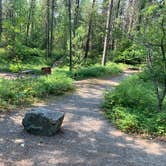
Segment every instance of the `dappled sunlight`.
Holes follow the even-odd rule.
[[[24,159],[22,160],[14,162],[17,164],[15,165],[22,166],[34,166],[35,162],[30,159]]]
[[[124,147],[129,147],[134,148],[139,150],[140,149],[148,154],[161,155],[162,155],[166,154],[166,146],[164,145],[165,146],[160,145],[160,144],[145,140],[137,138],[130,137],[120,131],[116,130],[114,131],[110,131],[109,133],[111,137],[111,135],[118,138],[119,136],[119,138],[123,137],[125,141],[125,144],[117,143],[117,146]]]
[[[24,141],[26,140],[17,138],[13,140],[12,140],[15,144],[19,144],[24,143]]]
[[[0,73],[0,78],[9,79],[9,80],[12,79],[16,79],[17,77],[17,75],[15,74],[4,72],[5,73],[1,72]]]
[[[119,147],[124,147],[122,148],[127,147],[125,145],[121,143],[120,143],[115,144]]]
[[[166,156],[166,147],[165,145],[163,146],[157,143],[152,142],[144,140],[135,139],[134,142],[134,146],[137,147],[137,148],[141,148],[141,145],[144,145],[143,149],[146,153],[150,154],[159,155],[163,155],[165,154]],[[133,146],[132,144],[126,144],[129,146]]]
[[[82,117],[80,121],[79,120],[79,125],[78,129],[81,129],[79,130],[90,132],[91,131],[95,132],[99,132],[102,127],[103,123],[101,120],[98,120],[95,118],[90,117],[92,118],[84,117]]]
[[[124,135],[121,131],[114,129],[111,131],[109,129],[108,134],[114,136],[115,137],[119,137]]]
[[[35,103],[31,106],[38,107],[44,107],[48,105],[44,102],[38,102],[40,103]]]
[[[16,116],[10,117],[13,122],[18,125],[20,125],[21,119],[22,121],[22,116],[14,115]]]
[[[166,57],[165,52],[166,40],[166,0],[65,0],[0,0],[0,166],[166,166],[166,114],[165,110],[166,106]]]
[[[87,165],[94,166],[106,165],[102,163],[107,163],[118,166],[119,162],[124,165],[130,165],[134,166],[138,163],[145,165],[149,162],[152,166],[157,160],[166,162],[165,155],[166,155],[165,144],[155,143],[145,140],[129,136],[118,130],[109,123],[102,114],[100,107],[103,97],[103,90],[108,87],[107,83],[111,86],[111,80],[105,80],[104,77],[103,82],[100,80],[98,85],[93,85],[87,83],[84,87],[80,86],[76,93],[54,98],[44,103],[36,104],[36,107],[48,108],[52,110],[65,112],[65,116],[61,131],[60,131],[53,137],[43,137],[31,135],[24,131],[21,122],[25,112],[16,112],[5,114],[0,116],[0,159],[1,163],[9,164],[13,163],[17,166],[29,166],[37,164],[41,166],[49,165],[66,166],[72,165],[73,166],[83,166]],[[113,82],[118,83],[119,77],[117,81],[114,77]],[[163,165],[156,165],[159,166],[165,166]]]

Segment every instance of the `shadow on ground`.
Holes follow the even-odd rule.
[[[24,112],[17,112],[6,114],[0,114],[0,166],[68,166],[165,166],[166,160],[166,144],[163,142],[155,142],[131,137],[114,128],[104,117],[100,108],[103,96],[103,90],[112,86],[112,82],[118,83],[120,80],[125,78],[124,75],[110,79],[96,79],[77,82],[78,88],[77,93],[58,98],[54,98],[44,105],[42,107],[65,112],[66,114],[62,129],[59,133],[53,137],[42,137],[30,135],[24,131],[21,122]]]

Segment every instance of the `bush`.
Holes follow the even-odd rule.
[[[120,53],[116,56],[115,55],[114,61],[120,63],[118,62],[123,63],[134,65],[135,65],[139,64],[144,63],[145,59],[146,59],[145,56],[146,54],[144,49],[135,45],[134,43],[133,45],[126,49],[122,52],[118,52]]]
[[[21,44],[17,44],[16,51],[16,56],[17,54],[20,58],[23,57],[25,58],[23,59],[35,57],[40,57],[44,56],[44,51],[41,50],[37,48],[33,48],[29,47],[26,46]]]
[[[53,75],[47,77],[43,77],[39,78],[37,82],[35,84],[34,88],[36,92],[35,96],[40,97],[44,96],[42,95],[47,95],[51,94],[58,95],[64,94],[66,92],[74,89],[74,87],[73,80],[68,77],[64,74],[55,72]]]
[[[134,133],[154,135],[156,136],[161,135],[166,135],[166,111],[161,112],[157,112],[157,99],[155,94],[154,91],[153,85],[151,81],[147,80],[147,76],[144,80],[143,77],[144,73],[139,75],[131,76],[131,77],[124,81],[112,92],[107,91],[105,94],[105,98],[104,107],[106,117],[110,119],[119,128],[123,131],[129,133]]]
[[[122,72],[122,70],[120,66],[114,63],[111,63],[106,66],[105,67],[97,65],[92,66],[88,67],[84,67],[76,70],[71,73],[69,73],[70,76],[75,79],[78,80],[86,78],[99,77],[105,75],[114,75],[118,74]]]
[[[48,76],[44,76],[37,78],[31,78],[24,79],[10,80],[0,79],[0,108],[9,108],[9,106],[14,106],[14,105],[18,106],[28,104],[33,102],[35,98],[42,98],[42,97],[54,94],[55,95],[60,95],[65,93],[66,92],[74,89],[74,85],[72,79],[68,77],[64,74],[64,75],[56,73],[52,75],[47,77]]]

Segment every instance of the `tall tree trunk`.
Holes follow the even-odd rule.
[[[10,3],[9,16],[12,27],[12,32],[10,32],[11,34],[10,33],[11,41],[7,44],[11,45],[10,52],[10,56],[12,61],[15,57],[15,12],[14,14],[15,9],[13,8],[15,8],[15,4],[14,0],[11,0]]]
[[[142,20],[142,15],[140,14],[143,9],[145,8],[146,2],[147,1],[141,0],[137,3],[139,3],[138,6],[138,19],[137,24],[138,24],[136,28],[137,28],[137,31],[141,31],[140,30],[141,26],[140,28]]]
[[[110,25],[111,27],[111,20],[112,14],[113,4],[113,0],[109,0],[109,3],[107,15],[106,30],[105,34],[104,47],[103,51],[102,64],[104,67],[106,64],[106,59],[107,53],[109,42],[109,40],[111,28]]]
[[[28,42],[29,32],[30,27],[31,13],[31,6],[29,12],[28,17],[26,31],[26,42],[25,40],[27,46]],[[32,1],[31,2],[32,4]]]
[[[96,1],[97,0],[93,0],[91,12],[90,18],[88,26],[88,32],[86,44],[85,49],[85,54],[84,58],[86,59],[88,56],[90,44],[90,41],[92,29],[93,18],[93,14]]]
[[[31,0],[30,5],[30,7],[28,17],[26,29],[26,46],[28,44],[28,40],[30,32],[30,25],[31,27],[31,36],[32,38],[34,27],[34,16],[36,0]]]
[[[55,4],[55,0],[52,0],[52,5],[51,18],[51,26],[50,30],[51,28],[50,41],[50,55],[52,55],[53,45],[53,37],[54,23],[54,16]]]
[[[46,43],[47,57],[45,58],[49,58],[50,56],[50,0],[47,0],[46,9],[46,13],[47,17],[46,22]]]
[[[72,52],[72,29],[71,14],[71,0],[68,0],[67,7],[68,5],[68,20],[69,24],[68,22],[69,32],[69,69],[71,72],[73,67]]]
[[[35,15],[36,1],[37,0],[31,0],[33,1],[32,6],[32,11],[31,24],[31,39],[33,40],[34,39],[33,34],[34,36],[34,24],[35,18],[34,20]]]
[[[75,38],[75,32],[78,26],[78,24],[79,12],[80,0],[75,0],[75,8],[74,21],[74,25],[73,34]]]
[[[115,14],[116,20],[119,16],[119,12],[121,0],[118,0],[116,10],[116,16]],[[111,46],[111,50],[112,50],[116,49],[116,41],[115,37],[112,37]]]
[[[119,10],[120,8],[121,0],[118,0],[116,12],[116,18],[120,17],[119,16]]]
[[[128,17],[129,21],[128,19],[128,31],[127,31],[129,35],[131,33],[134,27],[134,22],[135,24],[136,16],[135,18],[136,14],[135,15],[136,8],[137,0],[131,0],[130,2],[129,0],[128,8],[129,16],[128,14],[129,19]]]
[[[2,0],[0,0],[0,41],[1,43],[2,30]]]

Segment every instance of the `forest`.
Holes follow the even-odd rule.
[[[165,166],[166,160],[166,57],[166,0],[161,0],[0,0],[0,165],[9,166],[109,166]],[[36,109],[31,120],[27,122],[27,117]],[[59,114],[59,120],[55,121]]]
[[[6,112],[29,107],[38,102],[42,101],[51,96],[59,96],[71,93],[75,93],[77,89],[76,82],[88,79],[98,79],[104,77],[115,77],[123,75],[124,71],[129,70],[135,71],[136,74],[133,74],[124,80],[112,90],[112,88],[103,90],[104,96],[104,100],[102,103],[102,108],[105,117],[119,129],[126,133],[155,137],[166,137],[166,35],[166,4],[165,0],[66,0],[0,0],[0,112]]]

